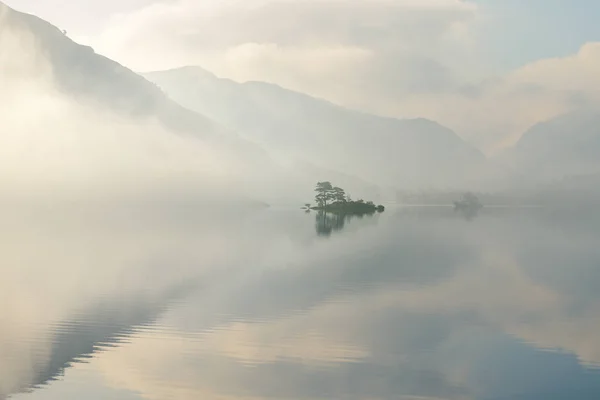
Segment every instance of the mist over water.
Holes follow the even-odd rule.
[[[431,120],[386,118],[347,108],[264,82],[241,83],[220,78],[196,66],[141,75],[73,41],[66,33],[36,17],[11,10],[0,3],[0,399],[35,400],[82,399],[134,400],[257,399],[541,400],[600,399],[599,311],[600,219],[596,215],[598,192],[596,112],[574,113],[532,127],[505,158],[490,159],[450,129]],[[343,188],[342,204],[359,204],[365,212],[310,210],[314,185],[327,179]],[[465,191],[476,191],[484,207],[450,206]],[[378,213],[359,198],[385,204]]]
[[[381,215],[352,219],[329,235],[321,235],[313,214],[283,209],[252,210],[220,216],[191,209],[180,219],[175,212],[125,218],[114,211],[35,213],[28,211],[3,213],[2,236],[2,334],[0,338],[2,397],[34,389],[28,394],[14,395],[16,399],[74,398],[96,392],[108,398],[146,399],[245,398],[445,398],[451,399],[562,398],[578,392],[578,398],[591,399],[600,394],[600,381],[594,367],[600,362],[600,352],[593,328],[598,322],[595,266],[600,259],[596,244],[600,236],[599,224],[584,217],[563,219],[539,209],[483,211],[469,220],[447,208],[394,208]]]

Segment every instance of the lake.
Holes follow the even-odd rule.
[[[600,216],[593,214],[554,212],[543,209],[484,209],[476,215],[464,215],[444,207],[389,207],[384,214],[350,218],[318,215],[295,209],[276,208],[206,213],[190,205],[171,210],[77,207],[52,207],[3,211],[0,295],[0,397],[22,400],[95,399],[191,399],[306,399],[497,400],[600,399],[600,245]]]

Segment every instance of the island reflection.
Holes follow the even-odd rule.
[[[87,393],[126,391],[125,399],[277,398],[298,399],[346,398],[350,399],[427,398],[458,400],[501,399],[537,400],[570,398],[596,399],[600,393],[600,377],[595,367],[600,361],[600,344],[593,329],[600,322],[597,265],[600,255],[597,245],[600,234],[598,218],[552,215],[540,210],[482,210],[475,222],[466,224],[448,208],[394,209],[384,215],[344,218],[342,229],[335,230],[335,240],[318,240],[314,232],[317,215],[308,217],[302,213],[265,211],[230,218],[178,218],[166,224],[154,219],[75,222],[63,216],[58,220],[31,222],[18,228],[5,217],[2,293],[9,302],[0,315],[5,323],[0,346],[10,362],[1,372],[0,398],[43,400],[61,398],[55,391],[68,386],[70,398],[85,398]],[[326,220],[342,217],[327,215]]]
[[[318,235],[324,237],[330,237],[333,233],[342,231],[354,219],[373,218],[376,212],[356,213],[332,212],[318,211],[315,215],[315,230]]]

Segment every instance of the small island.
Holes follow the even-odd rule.
[[[316,194],[315,199],[317,205],[312,207],[310,203],[305,204],[304,209],[344,214],[372,214],[376,212],[383,212],[386,208],[382,205],[376,205],[371,201],[365,201],[361,199],[353,201],[343,188],[332,186],[331,182],[326,181],[324,182],[317,182],[315,190]]]
[[[477,216],[480,209],[483,208],[483,205],[475,194],[469,192],[464,194],[459,201],[454,201],[454,211],[459,213],[469,221]]]
[[[454,201],[454,206],[455,210],[460,211],[477,211],[483,207],[483,205],[475,194],[469,192],[464,194],[459,201]]]

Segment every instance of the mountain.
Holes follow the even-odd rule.
[[[11,34],[20,36],[21,51],[36,55],[34,60],[33,56],[28,61],[39,64],[49,62],[54,80],[60,92],[66,94],[79,101],[108,108],[123,115],[140,117],[147,116],[155,117],[167,127],[176,131],[193,133],[197,135],[206,135],[219,129],[216,124],[201,115],[189,111],[167,98],[162,91],[142,77],[112,60],[95,53],[91,47],[75,43],[56,27],[35,16],[18,12],[0,2],[0,28],[3,35]]]
[[[483,154],[466,143],[451,130],[427,119],[403,119],[385,118],[343,108],[329,102],[263,82],[238,83],[227,79],[222,79],[199,67],[185,67],[179,69],[143,74],[158,85],[173,99],[184,106],[208,116],[260,144],[283,160],[294,160],[345,173],[366,181],[389,187],[412,188],[441,187],[468,187],[481,184],[490,179],[493,170]]]
[[[322,100],[266,83],[252,82],[242,84],[219,78],[199,68],[192,67],[141,76],[114,61],[95,53],[92,48],[75,43],[56,27],[34,16],[18,12],[0,3],[0,103],[11,105],[0,109],[5,145],[0,148],[0,182],[18,185],[20,191],[26,179],[35,180],[35,189],[47,183],[46,192],[57,182],[72,181],[77,185],[97,186],[100,177],[111,184],[122,180],[122,187],[138,186],[143,181],[167,181],[169,193],[179,187],[215,193],[237,190],[263,200],[278,197],[292,199],[305,198],[316,180],[332,180],[358,197],[391,187],[410,188],[443,187],[470,188],[490,179],[490,165],[481,153],[464,142],[452,131],[434,122],[422,119],[404,120],[380,117],[346,109]]]
[[[515,168],[531,176],[545,181],[559,179],[569,175],[582,175],[600,173],[600,110],[585,109],[576,111],[536,124],[524,133],[516,145],[504,154],[504,159]]]
[[[0,104],[0,124],[3,128],[3,145],[0,151],[0,180],[22,186],[27,179],[34,180],[37,185],[67,181],[93,185],[101,175],[105,182],[123,180],[129,182],[164,180],[172,183],[179,178],[182,186],[201,186],[211,178],[213,184],[227,186],[261,184],[266,188],[265,175],[279,173],[280,169],[262,148],[200,114],[185,108],[169,98],[154,84],[123,66],[94,52],[92,48],[75,43],[56,27],[38,17],[16,11],[0,2]]]

